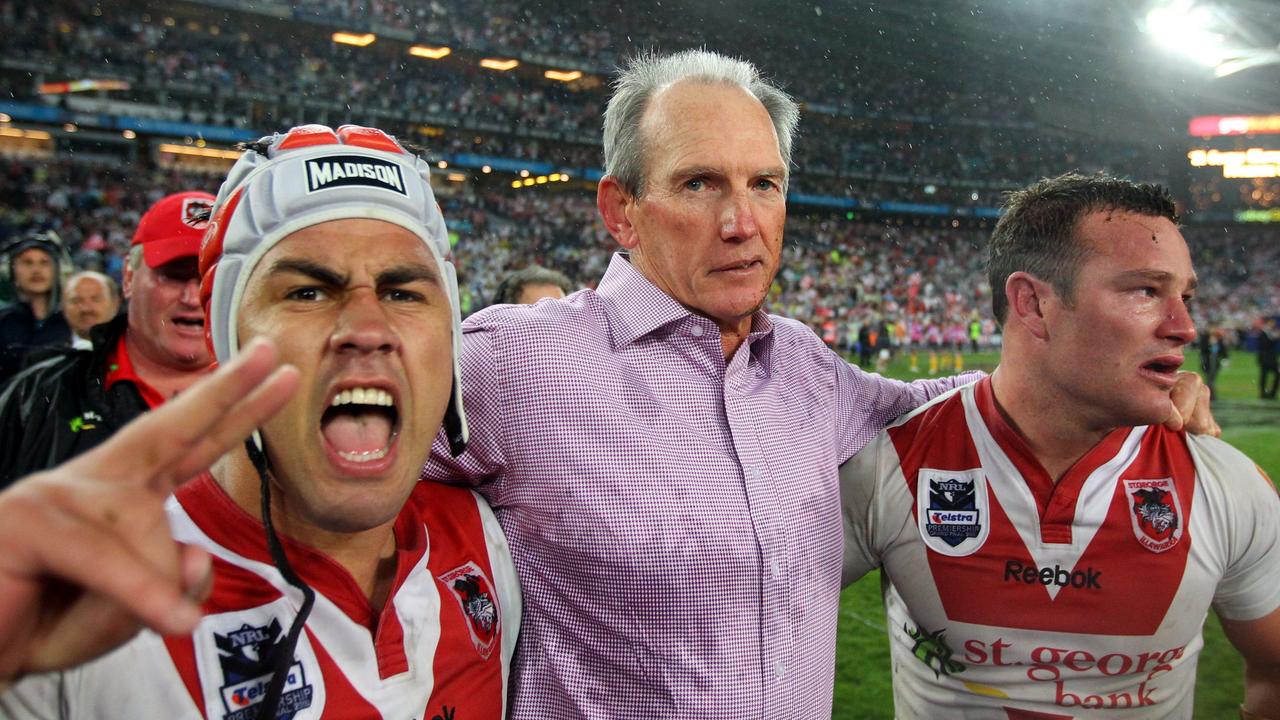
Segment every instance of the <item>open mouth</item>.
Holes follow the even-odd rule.
[[[1157,359],[1141,365],[1143,369],[1162,374],[1175,374],[1179,369],[1182,363],[1178,361],[1166,359]]]
[[[370,387],[358,387],[345,389],[335,394],[321,418],[321,431],[326,441],[338,456],[344,460],[355,463],[369,463],[386,457],[398,434],[399,428],[399,416],[393,396],[384,389]]]
[[[1159,385],[1167,389],[1173,387],[1176,383],[1178,371],[1182,364],[1182,358],[1167,356],[1154,359],[1139,366],[1142,372]]]
[[[198,317],[177,317],[173,318],[174,325],[181,327],[190,329],[203,330],[204,326],[204,319],[202,315]]]

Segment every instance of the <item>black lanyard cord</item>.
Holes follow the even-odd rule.
[[[261,511],[268,549],[276,568],[288,583],[302,592],[303,602],[283,641],[274,648],[272,662],[273,668],[272,677],[257,714],[257,720],[276,720],[278,713],[278,708],[294,657],[297,643],[315,601],[315,592],[294,571],[286,555],[273,526],[270,509],[269,469],[265,451],[258,448],[251,438],[245,441],[247,454],[259,474],[261,486]]]

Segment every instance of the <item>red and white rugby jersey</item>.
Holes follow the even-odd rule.
[[[1068,719],[1101,716],[1119,718],[1190,718],[1202,623],[1211,604],[1224,618],[1254,620],[1280,608],[1280,498],[1269,481],[1245,456],[1219,440],[1170,432],[1158,426],[1113,431],[1055,483],[996,409],[989,378],[950,392],[897,421],[841,469],[846,539],[846,581],[882,565],[898,718]]]
[[[390,599],[381,613],[376,615],[351,576],[333,560],[315,550],[283,540],[295,570],[316,590],[316,602],[299,640],[280,706],[279,719],[385,718],[399,720],[499,720],[504,716],[507,678],[521,613],[518,585],[506,542],[487,503],[470,490],[424,481],[417,483],[394,528],[397,545],[397,574]],[[183,718],[215,720],[254,720],[272,669],[259,660],[285,636],[301,604],[302,594],[286,584],[271,562],[261,525],[237,506],[206,474],[179,488],[167,509],[175,538],[207,549],[214,556],[215,586],[204,606],[206,615],[193,635],[167,639],[146,631],[117,650],[76,670],[26,678],[0,697],[0,718]]]

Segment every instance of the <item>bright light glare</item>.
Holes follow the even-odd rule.
[[[336,43],[364,47],[370,45],[376,40],[376,36],[372,33],[366,33],[360,34],[344,32],[334,32],[331,39]]]
[[[519,65],[519,61],[514,59],[483,58],[480,62],[481,66],[487,69],[503,72],[513,69]]]
[[[1161,45],[1182,52],[1206,67],[1215,67],[1229,55],[1224,45],[1225,36],[1209,29],[1214,23],[1213,12],[1206,6],[1194,6],[1189,2],[1183,0],[1152,9],[1146,17],[1146,31]]]
[[[438,60],[451,54],[451,48],[445,46],[437,47],[419,45],[415,45],[410,47],[408,51],[410,55]]]

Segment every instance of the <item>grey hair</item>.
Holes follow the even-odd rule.
[[[685,80],[706,84],[728,84],[740,87],[760,101],[769,114],[777,136],[779,153],[788,177],[791,165],[791,151],[799,120],[799,106],[787,93],[764,79],[753,63],[704,50],[687,50],[670,55],[645,53],[633,58],[622,70],[613,84],[614,89],[604,114],[604,147],[606,175],[614,176],[627,192],[637,197],[644,193],[646,181],[644,174],[646,148],[640,125],[650,101],[655,94],[677,82]]]
[[[143,260],[143,249],[142,245],[134,245],[130,247],[127,264],[131,271],[137,271]]]
[[[68,277],[63,285],[64,290],[63,293],[64,297],[69,296],[71,290],[81,279],[92,279],[100,283],[110,297],[114,299],[119,299],[119,291],[118,286],[115,280],[106,274],[100,272],[89,270],[77,272]]]

